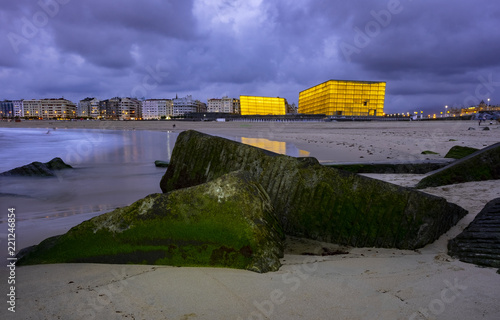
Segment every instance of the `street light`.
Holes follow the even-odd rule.
[[[488,108],[490,105],[490,98],[487,99],[488,103]]]

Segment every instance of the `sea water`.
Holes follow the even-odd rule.
[[[24,220],[72,215],[82,213],[100,211],[129,204],[150,193],[159,192],[159,180],[166,169],[154,167],[154,160],[169,160],[177,134],[169,132],[61,129],[54,130],[28,129],[0,129],[0,173],[35,161],[46,162],[55,157],[59,157],[75,169],[58,171],[57,178],[19,177],[0,177],[0,194],[3,204],[7,201],[13,206],[18,206],[18,220]]]
[[[166,131],[79,129],[0,129],[0,173],[35,161],[46,162],[57,156],[75,169],[58,171],[56,177],[49,178],[31,177],[0,177],[0,241],[4,240],[7,230],[6,224],[8,208],[16,208],[16,214],[19,236],[18,244],[20,248],[37,243],[47,237],[65,232],[81,222],[119,207],[127,206],[149,194],[162,192],[158,184],[166,169],[155,167],[154,160],[162,160],[169,161],[178,133]],[[284,142],[242,137],[226,137],[234,140],[270,150],[274,152],[296,156],[306,156],[308,153]]]

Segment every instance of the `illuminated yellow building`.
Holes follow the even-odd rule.
[[[384,106],[386,82],[359,81],[330,80],[299,93],[299,107],[298,112],[305,114],[324,114],[330,116],[384,116]]]
[[[240,105],[241,115],[286,115],[286,106],[287,104],[284,98],[261,97],[255,96],[240,96]]]

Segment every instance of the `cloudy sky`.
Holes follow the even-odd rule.
[[[190,94],[203,101],[213,97],[248,95],[279,96],[297,104],[300,91],[330,79],[387,81],[385,112],[389,113],[419,110],[443,110],[445,105],[453,106],[472,105],[489,98],[492,104],[500,104],[500,2],[489,0],[349,0],[118,0],[0,0],[0,99],[23,99],[63,97],[76,102],[86,97],[109,98],[115,96],[131,96],[151,98],[168,98]]]

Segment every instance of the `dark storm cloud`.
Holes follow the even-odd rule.
[[[250,94],[285,97],[291,102],[297,102],[299,91],[331,79],[370,80],[387,81],[387,112],[408,108],[461,104],[491,96],[492,101],[500,100],[500,87],[497,83],[500,64],[497,54],[500,50],[500,5],[493,1],[482,0],[468,1],[385,0],[381,1],[358,0],[348,1],[305,0],[214,0],[170,1],[152,0],[144,1],[23,0],[5,2],[0,9],[0,68],[1,98],[27,98],[64,95],[76,101],[90,94],[102,98],[118,95],[136,95],[156,98],[187,94],[203,100],[224,95]]]
[[[469,68],[479,68],[499,65],[495,55],[500,35],[496,30],[499,21],[497,5],[490,1],[461,1],[447,2],[443,1],[430,3],[424,6],[420,1],[390,1],[398,4],[391,15],[389,8],[382,6],[374,7],[366,13],[359,16],[353,20],[352,31],[343,35],[342,41],[353,46],[357,49],[350,57],[354,63],[357,63],[368,69],[384,72],[400,71],[443,71],[447,73],[462,72]]]
[[[189,39],[195,36],[196,21],[191,13],[192,7],[192,1],[158,1],[80,1],[74,5],[68,5],[68,12],[61,19],[54,23],[53,32],[56,45],[62,50],[78,54],[97,65],[112,68],[122,68],[134,66],[134,58],[131,52],[133,46],[147,46],[149,42],[161,41],[168,38]]]

